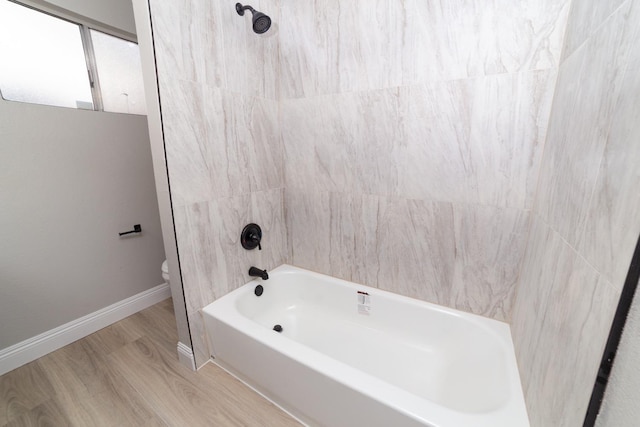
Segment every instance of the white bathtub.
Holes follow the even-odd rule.
[[[270,272],[269,281],[258,279],[217,300],[202,310],[214,362],[244,381],[307,425],[335,427],[379,426],[484,427],[525,427],[529,426],[508,324],[431,304],[286,265],[282,265]],[[253,293],[258,284],[264,285],[264,293],[259,297]],[[275,324],[283,326],[280,333],[273,330]]]

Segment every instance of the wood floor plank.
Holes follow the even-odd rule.
[[[211,381],[210,377],[186,369],[175,360],[175,356],[146,338],[142,338],[134,343],[114,353],[110,356],[126,374],[126,378],[161,416],[169,425],[179,425],[183,422],[187,425],[200,426],[216,425],[225,426],[251,426],[262,427],[266,425],[300,426],[294,420],[257,394],[243,385],[234,390],[229,387]],[[163,405],[169,395],[177,404],[169,407]],[[225,373],[228,381],[235,384],[236,380]],[[263,418],[271,418],[271,424],[264,424]],[[261,411],[267,411],[270,415],[257,414]]]
[[[59,405],[70,421],[70,425],[77,426],[93,426],[97,427],[124,426],[150,426],[167,427],[166,423],[149,407],[141,396],[127,384],[122,384],[117,393],[105,392],[75,401],[61,400]]]
[[[106,359],[106,355],[94,352],[90,340],[85,339],[76,342],[44,357],[38,361],[49,377],[58,403],[67,415],[73,425],[83,426],[92,425],[98,426],[135,425],[165,425],[146,404],[125,380],[121,373],[114,370]]]
[[[133,328],[128,324],[134,322],[118,322],[86,337],[87,341],[95,352],[100,354],[107,355],[125,345],[130,343],[143,336],[145,332],[138,328]]]
[[[211,404],[207,392],[189,381],[190,372],[184,368],[167,360],[163,354],[162,347],[155,344],[145,337],[113,353],[110,357],[114,362],[125,374],[127,380],[146,400],[151,407],[170,425],[178,425],[181,421],[186,425],[198,426],[203,425],[218,425],[241,426],[239,422],[226,414],[225,408],[220,408],[219,405]],[[168,406],[165,403],[170,395],[176,404]]]
[[[0,425],[3,425],[38,406],[52,397],[54,390],[45,372],[36,362],[32,362],[16,369],[0,377]]]
[[[75,401],[89,395],[90,391],[85,384],[76,373],[73,365],[59,350],[44,356],[36,361],[46,373],[47,377],[52,385],[53,391],[53,396],[59,396],[63,400]]]
[[[161,308],[168,311],[171,315],[171,316],[175,318],[174,308],[173,303],[173,299],[169,298],[156,304],[155,307]]]
[[[5,427],[53,427],[68,426],[72,425],[71,423],[54,399],[49,399],[6,424]]]
[[[38,362],[47,373],[58,396],[77,400],[89,395],[99,394],[105,391],[111,391],[115,388],[111,383],[111,379],[104,367],[104,358],[93,351],[88,341],[84,339],[75,342],[43,357]]]
[[[165,349],[172,353],[176,353],[178,338],[175,317],[172,310],[168,310],[161,305],[154,305],[130,317],[143,328],[145,336],[152,338]]]
[[[302,425],[282,410],[281,410],[215,364],[209,363],[201,368],[197,373],[201,377],[200,383],[208,389],[214,391],[216,396],[225,396],[225,400],[227,404],[245,413],[250,414],[245,425],[260,426],[276,426],[299,427]]]
[[[0,426],[148,426],[240,426],[244,427],[299,426],[291,417],[215,365],[209,364],[196,373],[179,363],[176,352],[177,336],[172,301],[168,299],[98,332],[0,377]]]

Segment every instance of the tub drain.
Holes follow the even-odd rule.
[[[283,329],[281,325],[277,324],[273,327],[273,330],[279,333],[281,333]]]

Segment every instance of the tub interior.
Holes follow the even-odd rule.
[[[236,300],[236,308],[240,313],[266,329],[272,330],[275,325],[282,325],[281,335],[417,396],[453,410],[468,413],[481,413],[493,411],[505,404],[511,395],[510,384],[505,365],[504,345],[495,333],[481,324],[470,324],[469,320],[433,306],[431,310],[425,310],[422,303],[386,301],[377,305],[375,293],[371,295],[369,315],[362,314],[357,308],[357,291],[369,292],[371,288],[346,282],[336,285],[311,277],[305,277],[305,286],[300,286],[300,277],[293,274],[286,274],[279,278],[278,286],[269,287],[269,282],[264,283],[264,293],[258,298],[251,292]]]

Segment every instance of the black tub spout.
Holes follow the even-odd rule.
[[[263,279],[264,280],[268,280],[269,276],[266,270],[262,270],[252,266],[249,270],[249,275],[253,277],[259,277]]]

